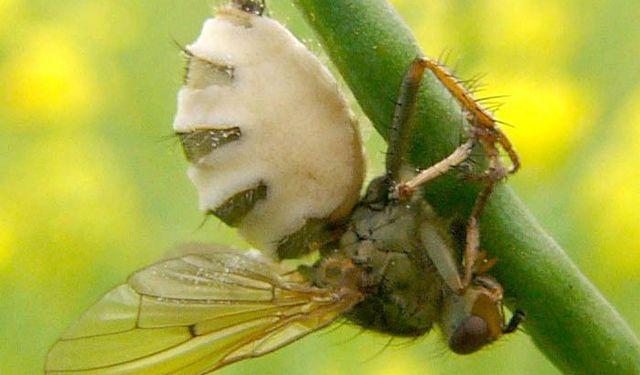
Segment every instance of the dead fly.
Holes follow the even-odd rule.
[[[341,318],[373,330],[399,336],[416,337],[439,325],[452,351],[462,354],[474,352],[517,328],[524,315],[519,311],[506,323],[502,305],[503,291],[501,284],[486,273],[493,264],[479,248],[478,218],[493,186],[507,173],[496,150],[499,144],[511,158],[514,170],[518,167],[517,155],[492,118],[446,70],[425,58],[416,59],[409,68],[402,83],[391,132],[385,174],[371,181],[363,198],[358,197],[364,174],[362,148],[355,122],[336,82],[326,68],[280,24],[261,15],[265,5],[259,0],[235,0],[233,5],[219,9],[215,18],[207,20],[197,41],[184,49],[189,62],[184,85],[178,96],[178,111],[174,124],[191,166],[188,174],[198,189],[201,207],[240,231],[247,239],[271,257],[253,250],[243,254],[229,249],[210,249],[157,263],[133,274],[126,283],[108,293],[67,330],[50,351],[46,365],[47,374],[122,374],[126,373],[173,374],[202,374],[243,359],[265,355]],[[403,163],[411,136],[409,124],[418,88],[426,69],[434,73],[461,104],[470,121],[469,139],[448,157],[413,177]],[[481,177],[487,186],[478,197],[467,226],[464,251],[452,237],[449,223],[438,217],[420,195],[418,187],[465,161],[477,142],[488,152],[489,168]],[[293,258],[318,250],[317,262],[289,271],[274,259]]]

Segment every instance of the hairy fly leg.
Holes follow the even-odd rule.
[[[520,166],[519,158],[513,146],[506,135],[497,127],[498,121],[491,112],[482,105],[479,100],[475,99],[470,91],[463,85],[463,81],[455,77],[446,67],[427,57],[420,57],[421,64],[431,71],[435,76],[458,102],[466,113],[468,120],[472,127],[470,137],[479,141],[483,146],[487,152],[492,164],[487,172],[490,174],[493,167],[503,166],[498,152],[492,152],[499,144],[507,154],[512,164],[509,169],[503,169],[502,173],[486,177],[499,180],[505,177],[506,174],[514,174]]]
[[[409,198],[419,186],[447,172],[464,161],[470,156],[474,142],[473,138],[460,146],[451,154],[439,162],[424,170],[417,176],[406,182],[402,182],[400,174],[405,163],[403,159],[407,154],[412,134],[412,125],[411,118],[415,110],[417,94],[427,66],[424,62],[424,58],[417,58],[412,62],[403,79],[395,108],[386,160],[386,178],[392,193],[401,199]]]
[[[508,138],[496,125],[497,121],[489,111],[483,107],[472,97],[470,92],[445,68],[436,62],[426,57],[418,57],[410,66],[403,80],[391,130],[389,151],[387,157],[387,179],[396,185],[392,190],[399,199],[406,199],[414,193],[417,188],[457,166],[469,158],[474,145],[480,144],[486,152],[489,164],[487,169],[481,176],[472,176],[471,179],[483,181],[485,185],[477,197],[467,225],[466,242],[464,253],[464,273],[460,293],[470,285],[479,252],[479,218],[496,184],[508,174],[516,172],[520,165],[519,158]],[[430,70],[460,104],[465,112],[470,123],[469,139],[444,159],[424,170],[408,181],[402,183],[399,176],[402,163],[402,157],[406,155],[411,134],[411,117],[415,109],[416,96],[426,69]],[[509,169],[505,168],[501,160],[498,145],[505,151],[513,164]]]
[[[463,281],[464,287],[468,287],[472,280],[472,272],[478,260],[480,242],[479,237],[479,220],[483,210],[493,190],[498,182],[505,178],[507,174],[514,174],[520,168],[520,160],[513,146],[506,135],[497,127],[498,121],[490,111],[481,105],[479,100],[474,99],[471,92],[448,69],[437,62],[424,56],[421,61],[424,66],[431,71],[457,101],[465,112],[471,127],[469,136],[470,140],[481,144],[487,155],[489,164],[487,170],[479,176],[470,176],[470,179],[481,180],[486,184],[482,191],[478,194],[467,225],[466,243],[464,255],[464,263],[465,269]],[[511,161],[511,165],[508,169],[503,165],[498,146],[504,150]]]
[[[411,137],[412,123],[411,118],[415,110],[415,104],[419,88],[427,66],[424,58],[416,58],[408,69],[402,82],[392,124],[386,162],[386,169],[385,180],[388,190],[392,197],[403,200],[409,200],[418,188],[427,182],[447,172],[466,160],[470,155],[475,142],[473,137],[460,146],[444,159],[424,170],[416,176],[408,181],[402,182],[401,172],[405,164],[403,159],[407,153]],[[445,250],[447,246],[438,241],[438,234],[427,225],[423,225],[421,232],[422,241],[428,241],[429,256],[449,287],[458,293],[462,293],[469,285],[471,274],[460,277],[457,264],[452,254]],[[472,251],[465,251],[465,263],[473,264],[476,256]],[[477,246],[467,246],[468,249],[477,251]],[[473,229],[467,233],[475,233]],[[474,221],[470,220],[470,225]]]

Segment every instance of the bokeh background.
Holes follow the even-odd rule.
[[[194,39],[215,2],[208,0],[0,0],[0,374],[39,374],[48,348],[82,311],[131,272],[162,257],[173,245],[198,240],[245,246],[235,233],[213,219],[205,221],[198,211],[195,192],[185,175],[186,163],[170,128],[183,64],[174,40],[184,44]],[[523,159],[523,169],[509,181],[541,222],[636,331],[640,333],[640,229],[640,63],[640,3],[626,0],[393,0],[394,4],[410,25],[430,57],[448,50],[449,62],[465,79],[481,73],[486,87],[480,96],[509,94],[497,117],[514,125],[507,128]],[[448,353],[437,334],[410,341],[389,338],[345,325],[311,336],[269,356],[225,368],[220,374],[513,374],[554,374],[558,371],[538,352],[524,333],[518,333],[471,357],[461,358]],[[270,0],[271,13],[307,41],[313,36],[288,0]],[[384,145],[373,131],[365,127],[371,175],[380,172]],[[319,50],[317,43],[308,41],[312,49]]]

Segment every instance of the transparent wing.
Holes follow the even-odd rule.
[[[284,273],[280,266],[254,253],[241,254],[228,251],[189,255],[155,264],[133,274],[127,283],[112,290],[93,306],[64,334],[49,352],[45,369],[46,374],[203,374],[239,360],[260,356],[275,350],[329,324],[362,299],[359,292],[346,289],[339,291],[309,287],[298,273]]]

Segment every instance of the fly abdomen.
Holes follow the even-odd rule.
[[[203,58],[196,55],[187,48],[183,48],[183,53],[186,58],[185,70],[183,80],[185,86],[195,89],[204,89],[213,85],[227,85],[231,84],[234,74],[234,67],[223,62]]]
[[[217,216],[229,225],[236,227],[251,244],[280,258],[296,257],[334,240],[328,227],[346,217],[358,200],[364,172],[361,142],[353,115],[334,78],[312,53],[287,30],[274,20],[262,16],[261,2],[241,2],[217,10],[215,17],[206,21],[197,40],[183,49],[188,61],[184,85],[178,95],[178,108],[173,127],[181,140],[187,158],[191,163],[188,174],[198,191],[201,209]]]
[[[230,128],[212,129],[199,129],[183,133],[177,133],[181,142],[185,156],[188,161],[193,163],[197,162],[202,158],[210,154],[216,149],[228,143],[239,139],[241,135],[241,130],[237,127],[228,127]]]
[[[234,227],[238,226],[246,215],[250,213],[258,202],[266,198],[267,190],[266,186],[261,183],[254,187],[237,193],[227,200],[214,210],[210,212],[228,225]]]

